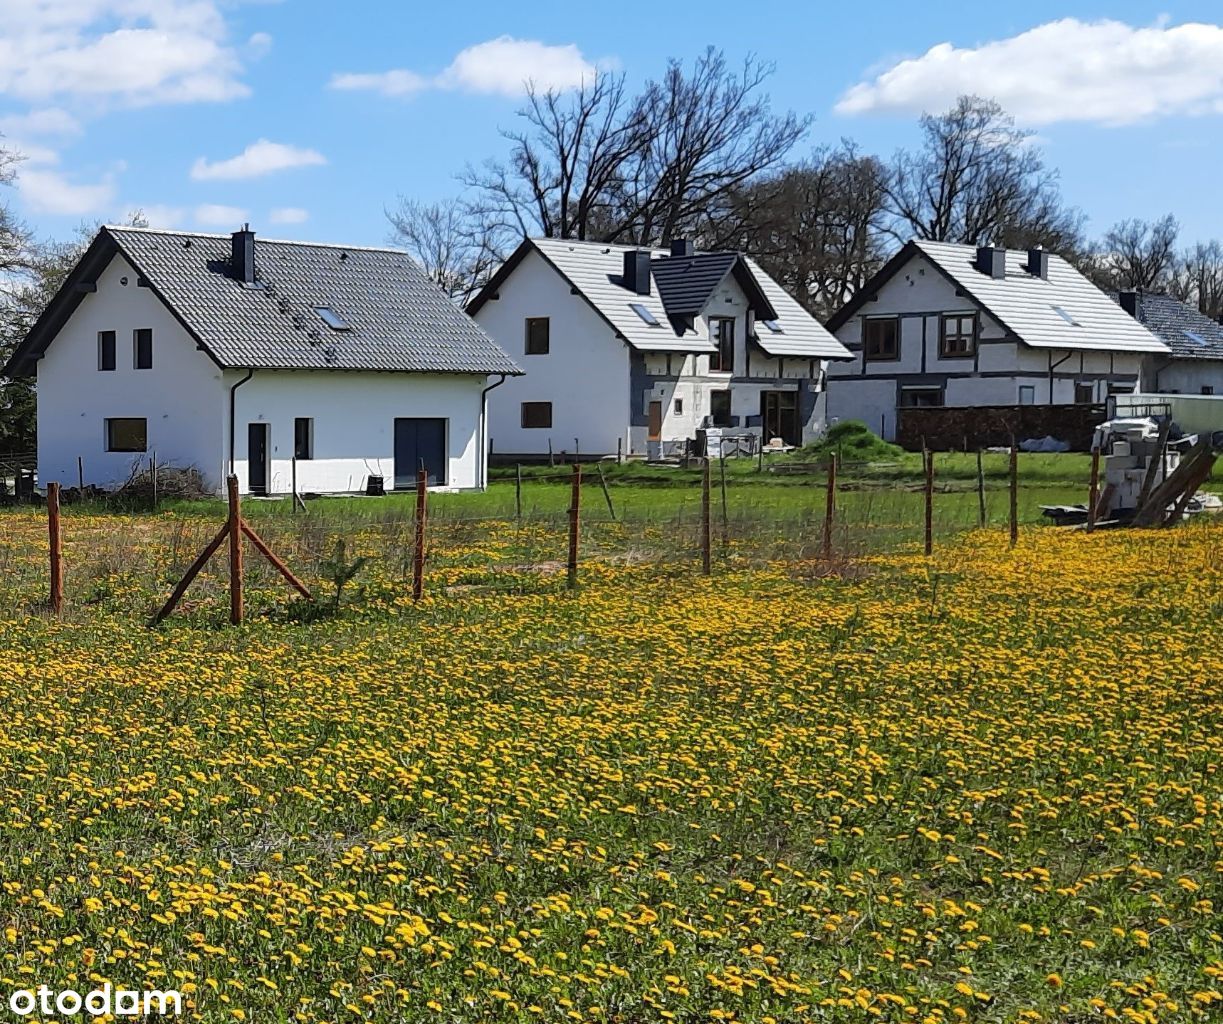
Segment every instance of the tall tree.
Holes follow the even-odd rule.
[[[897,152],[884,188],[890,220],[887,230],[898,241],[913,237],[978,245],[990,242],[1015,248],[1038,244],[1063,253],[1081,248],[1081,214],[1062,205],[1056,171],[1047,168],[1030,132],[1019,128],[995,101],[964,95],[950,111],[938,116],[924,115],[921,119],[922,144],[916,149]]]
[[[489,235],[479,229],[479,219],[469,216],[466,204],[460,199],[449,199],[434,203],[423,203],[400,196],[397,208],[385,212],[392,227],[392,241],[406,249],[427,275],[453,299],[461,303],[470,297],[474,288],[486,278],[498,261]]]
[[[1179,231],[1178,221],[1169,214],[1155,221],[1128,219],[1120,221],[1106,232],[1098,251],[1096,280],[1109,288],[1129,288],[1156,291],[1165,289],[1169,285],[1176,258],[1176,244]]]
[[[1170,275],[1169,291],[1180,299],[1196,306],[1201,313],[1215,320],[1223,319],[1223,246],[1216,239],[1203,243],[1198,243],[1180,255]]]
[[[29,232],[6,203],[0,201],[0,365],[7,361],[24,333],[14,312],[15,306],[28,286],[31,261]],[[33,446],[33,389],[25,382],[0,379],[0,451],[23,450]],[[4,146],[0,137],[0,186],[10,186],[15,179],[19,156]]]

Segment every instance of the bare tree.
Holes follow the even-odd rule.
[[[1169,280],[1169,291],[1178,298],[1195,306],[1203,314],[1215,320],[1223,319],[1223,246],[1216,239],[1203,243],[1199,243],[1182,253],[1172,271]]]
[[[427,275],[453,299],[463,303],[482,284],[498,261],[490,238],[481,228],[481,223],[461,200],[451,199],[429,204],[400,197],[398,207],[385,213],[392,226],[392,240],[406,249]]]
[[[671,61],[661,81],[652,81],[634,98],[626,93],[624,76],[601,75],[571,93],[532,93],[521,115],[527,127],[505,134],[512,144],[509,161],[467,170],[462,179],[474,192],[471,208],[492,235],[504,239],[539,233],[553,237],[655,244],[698,228],[706,211],[755,178],[780,166],[809,123],[791,112],[775,116],[762,89],[773,67],[749,57],[739,72],[731,69],[722,53],[710,48],[687,71],[680,61]]]
[[[1157,291],[1167,288],[1176,257],[1176,242],[1180,227],[1175,218],[1169,214],[1158,220],[1150,222],[1139,219],[1128,219],[1120,221],[1107,231],[1098,250],[1095,278],[1102,286],[1112,288],[1128,288]]]
[[[1047,168],[1030,132],[1017,128],[1014,121],[995,101],[964,95],[950,111],[938,116],[926,115],[921,118],[922,144],[917,150],[897,152],[885,189],[890,222],[887,231],[901,242],[911,237],[977,245],[989,243],[1016,247],[1039,244],[1062,252],[1081,246],[1081,214],[1062,205],[1055,171]]]
[[[828,316],[848,300],[883,263],[884,188],[887,170],[877,158],[860,154],[851,140],[843,140],[838,149],[820,148],[811,159],[741,190],[701,235],[711,247],[743,249],[758,257],[764,268],[817,316]]]

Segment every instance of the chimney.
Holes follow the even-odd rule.
[[[249,224],[244,224],[244,228],[231,234],[231,254],[230,271],[233,278],[246,284],[251,284],[255,283],[254,232],[250,230]]]
[[[1136,319],[1139,318],[1138,302],[1139,296],[1138,291],[1133,289],[1124,289],[1119,291],[1118,296],[1118,300],[1123,310]]]
[[[640,295],[650,295],[650,252],[642,249],[624,251],[624,259],[622,283],[624,287]]]
[[[977,252],[976,269],[982,273],[992,278],[1000,280],[1005,278],[1005,249],[997,248],[990,245],[978,246]]]
[[[695,255],[695,246],[693,241],[689,239],[676,239],[671,241],[670,246],[670,254],[674,257],[686,257]]]
[[[1028,249],[1028,260],[1026,268],[1031,275],[1044,279],[1048,279],[1049,259],[1048,254],[1040,247]]]

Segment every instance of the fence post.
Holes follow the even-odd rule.
[[[929,450],[924,450],[923,454],[925,466],[925,493],[924,497],[925,513],[924,536],[924,551],[926,556],[932,555],[933,547],[933,507],[934,473],[934,452]]]
[[[1011,548],[1017,544],[1018,535],[1018,450],[1013,441],[1009,453],[1009,536]]]
[[[727,492],[725,468],[726,461],[724,451],[719,452],[721,512],[721,524],[722,528],[721,541],[724,550],[729,546],[729,526]],[[720,450],[722,445],[720,441]]]
[[[830,452],[827,473],[826,496],[826,511],[823,534],[823,556],[826,561],[830,561],[832,556],[833,542],[833,533],[835,517],[835,505],[837,462],[836,456]]]
[[[83,475],[83,460],[81,456],[77,456],[78,482],[78,493],[83,501],[84,495],[83,490],[84,486]]]
[[[152,505],[155,512],[159,504],[158,481],[158,467],[155,452],[150,455],[151,488],[152,492]]]
[[[234,474],[227,477],[227,489],[229,510],[228,519],[230,593],[230,622],[235,625],[241,624],[243,617],[243,571],[241,513],[238,479]]]
[[[419,601],[423,595],[423,575],[425,555],[425,544],[427,513],[427,486],[428,474],[426,469],[422,468],[417,471],[416,505],[413,568],[413,601]]]
[[[62,535],[60,515],[60,483],[50,481],[47,485],[47,499],[49,542],[50,578],[49,607],[52,613],[58,616],[62,612],[63,596]]]
[[[983,466],[983,452],[979,446],[976,454],[978,506],[978,518],[979,528],[985,528],[987,519],[985,495],[985,482]]]
[[[298,510],[297,504],[298,500],[297,469],[297,457],[295,453],[291,461],[291,478],[292,500],[292,511],[295,515]]]
[[[701,549],[702,573],[707,576],[711,574],[711,549],[710,478],[711,468],[707,452],[702,471],[701,512]]]
[[[1097,506],[1099,499],[1099,482],[1100,450],[1098,446],[1093,446],[1089,490],[1089,497],[1086,526],[1086,531],[1091,532],[1096,528]]]
[[[602,490],[612,522],[616,521],[616,514],[602,468],[601,462],[595,462],[596,468],[599,477]]]
[[[521,521],[522,515],[522,465],[516,463],[515,495],[516,520]]]
[[[623,460],[623,436],[617,438],[617,464],[622,464]]]
[[[572,467],[571,501],[568,515],[569,519],[569,526],[567,572],[567,584],[570,589],[576,588],[578,580],[578,561],[580,516],[581,470],[580,464],[575,462]]]

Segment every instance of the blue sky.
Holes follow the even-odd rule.
[[[594,66],[617,66],[635,83],[660,72],[668,57],[690,58],[712,43],[736,60],[750,52],[777,65],[769,89],[775,106],[815,115],[804,150],[851,135],[865,150],[885,154],[914,140],[917,113],[945,107],[958,91],[994,95],[1038,134],[1049,162],[1060,169],[1065,197],[1086,212],[1094,235],[1122,217],[1178,216],[1184,242],[1223,235],[1223,205],[1215,171],[1223,155],[1223,33],[1218,2],[1021,3],[804,2],[600,4],[536,2],[527,5],[293,0],[0,0],[0,132],[27,154],[15,188],[0,193],[44,237],[65,236],[81,221],[113,220],[140,206],[156,225],[228,231],[246,218],[260,234],[377,245],[388,240],[384,210],[400,194],[429,201],[458,193],[457,171],[506,151],[498,129],[513,126],[525,75],[564,85]]]

